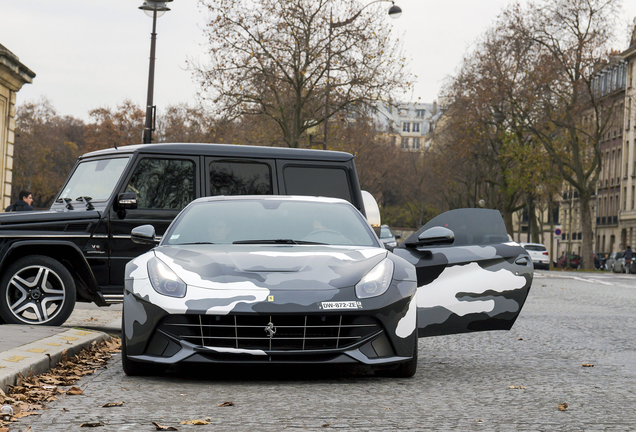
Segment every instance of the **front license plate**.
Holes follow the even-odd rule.
[[[362,303],[355,301],[349,301],[345,302],[322,302],[320,307],[324,310],[341,309],[362,309]]]

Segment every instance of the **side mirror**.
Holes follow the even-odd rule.
[[[363,200],[363,204],[367,220],[376,233],[378,237],[380,236],[381,224],[380,212],[379,207],[374,197],[367,191],[361,191],[362,196]]]
[[[131,232],[131,239],[134,243],[141,244],[151,244],[153,245],[158,243],[155,233],[155,229],[153,225],[144,225],[133,228]]]
[[[409,247],[432,246],[437,245],[448,245],[453,244],[455,239],[454,232],[446,227],[433,227],[425,231],[418,236],[418,241],[413,243],[407,243],[406,246]]]
[[[120,193],[117,198],[117,205],[119,209],[137,209],[137,194],[134,192],[127,192],[125,193]]]

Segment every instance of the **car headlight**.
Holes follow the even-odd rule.
[[[356,294],[358,298],[368,298],[378,296],[387,291],[391,283],[394,270],[394,264],[390,259],[386,258],[378,264],[357,283],[355,287]]]
[[[163,295],[182,298],[186,293],[186,284],[163,262],[155,257],[148,260],[148,271],[150,280],[153,287],[157,292]]]

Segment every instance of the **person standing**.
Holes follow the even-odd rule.
[[[631,248],[628,244],[626,247],[624,259],[625,259],[625,269],[626,273],[631,273],[631,263],[633,255],[633,253]]]
[[[31,205],[33,201],[32,193],[28,191],[20,191],[18,200],[14,203],[5,209],[6,212],[15,211],[33,211],[34,209]]]

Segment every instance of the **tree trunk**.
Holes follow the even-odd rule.
[[[591,194],[586,190],[584,191],[579,191],[580,199],[581,224],[582,226],[582,257],[583,259],[582,268],[588,270],[594,270],[593,255],[593,239],[592,218],[590,204]]]

